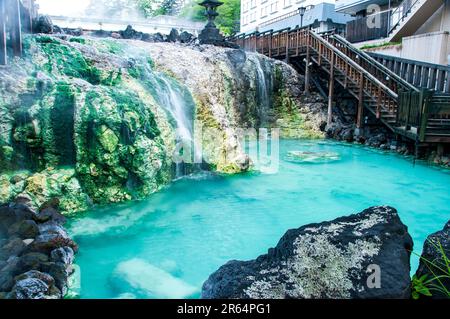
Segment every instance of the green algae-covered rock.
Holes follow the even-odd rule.
[[[25,38],[26,55],[22,60],[5,71],[6,75],[0,78],[0,132],[0,203],[12,200],[19,194],[24,193],[31,197],[34,206],[38,207],[53,197],[60,199],[60,208],[64,214],[85,210],[93,203],[117,202],[134,198],[141,198],[155,191],[172,179],[171,151],[174,147],[174,128],[161,106],[156,103],[150,91],[145,93],[128,73],[129,64],[126,57],[118,56],[120,46],[108,41],[73,38],[66,41],[50,36],[37,36]],[[24,168],[28,170],[23,178],[11,181],[18,171]]]

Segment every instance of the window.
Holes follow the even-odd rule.
[[[284,8],[290,7],[292,4],[292,0],[284,0]]]
[[[272,14],[276,12],[277,12],[277,2],[273,3],[271,5],[271,12]]]

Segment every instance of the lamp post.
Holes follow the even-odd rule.
[[[301,24],[300,26],[302,29],[303,25],[303,17],[305,13],[306,9],[306,7],[299,7],[298,10],[299,13],[301,18]]]

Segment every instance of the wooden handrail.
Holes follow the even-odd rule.
[[[365,52],[361,50],[359,50],[355,47],[348,41],[344,38],[334,33],[333,38],[334,38],[344,45],[353,52],[361,57],[369,63],[377,68],[386,75],[395,80],[399,83],[403,88],[418,92],[420,90],[399,76],[395,73],[373,58]]]
[[[310,35],[319,41],[327,47],[332,50],[338,55],[342,58],[348,63],[360,72],[362,73],[369,79],[385,91],[392,97],[396,99],[398,98],[398,95],[370,73],[343,53],[343,52],[336,48],[328,42],[323,39],[323,38],[318,36],[313,33],[315,32],[310,31]]]

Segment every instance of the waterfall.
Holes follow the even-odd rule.
[[[198,168],[199,164],[195,164],[195,159],[201,159],[201,154],[198,154],[198,149],[195,144],[194,135],[193,122],[194,118],[195,104],[189,92],[178,84],[173,79],[162,73],[153,71],[149,65],[147,65],[144,80],[148,82],[147,84],[153,95],[158,103],[168,114],[175,122],[176,128],[176,148],[174,156],[174,160],[176,167],[176,178],[178,179],[187,174],[187,170],[188,166],[193,169]]]
[[[257,98],[258,115],[260,122],[260,126],[266,125],[269,119],[268,116],[271,106],[271,96],[272,88],[273,84],[271,76],[266,76],[264,69],[263,63],[258,56],[255,56],[254,61],[255,66],[256,70]]]

